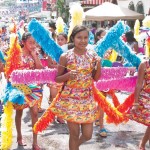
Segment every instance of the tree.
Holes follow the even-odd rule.
[[[64,0],[57,0],[57,5],[56,3],[57,7],[56,5],[58,15],[57,13],[57,15],[63,18],[64,22],[68,23],[66,22],[68,22],[69,14],[69,8],[70,7],[66,6],[66,1]]]

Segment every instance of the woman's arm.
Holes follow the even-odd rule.
[[[138,44],[139,43],[135,42],[133,47],[133,51],[134,50],[136,54],[139,53],[139,49]]]
[[[134,97],[135,101],[133,102],[138,103],[138,101],[139,95],[143,86],[145,71],[145,67],[146,69],[145,63],[141,63],[138,70],[138,77],[135,89],[134,93]]]
[[[93,79],[96,81],[98,81],[100,77],[101,73],[101,61],[99,57],[96,62],[95,69],[94,70]]]
[[[52,58],[48,56],[48,60],[47,58],[48,64],[48,68],[57,68],[58,65],[57,64],[53,59],[52,61]]]
[[[67,61],[66,54],[62,54],[59,61],[58,68],[58,72],[55,80],[56,80],[57,83],[66,82],[68,79],[69,81],[70,75],[69,71],[68,73],[65,73],[66,68],[67,64]]]
[[[31,51],[31,55],[35,63],[35,69],[43,69],[44,68],[38,56],[38,53],[36,51],[35,49],[35,51]]]
[[[0,73],[3,72],[4,72],[4,65],[0,60]]]

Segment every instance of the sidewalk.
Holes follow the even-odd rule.
[[[108,131],[108,137],[106,138],[101,138],[98,134],[99,127],[95,126],[94,125],[94,130],[92,139],[84,144],[80,147],[80,150],[101,150],[99,149],[106,150],[138,150],[138,145],[142,137],[146,127],[142,125],[132,121],[130,121],[125,124],[121,124],[117,126],[112,124],[106,124],[105,122],[105,126]],[[60,124],[56,122],[55,122],[49,126],[46,130],[39,134],[38,138],[39,144],[42,149],[43,150],[68,150],[68,137],[69,139],[68,129],[66,124]],[[27,144],[27,146],[23,147],[18,147],[18,146],[16,142],[16,132],[15,127],[14,125],[13,132],[13,144],[11,150],[31,150],[32,144],[32,132],[30,116],[29,109],[25,109],[24,111],[22,125],[23,137]],[[49,93],[47,88],[45,88],[45,92],[42,104],[42,107],[46,109],[48,107],[47,98]],[[119,98],[119,100],[124,99],[128,95],[120,93],[116,93]],[[146,150],[150,149],[148,146]],[[39,116],[41,115],[43,114],[39,114]]]

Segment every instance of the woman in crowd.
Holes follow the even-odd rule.
[[[129,31],[125,33],[126,41],[127,45],[137,54],[139,52],[138,48],[139,50],[138,43],[134,37],[134,35],[133,31]]]
[[[42,69],[43,67],[40,60],[38,56],[38,54],[36,50],[36,44],[34,40],[29,32],[27,32],[23,34],[22,39],[22,60],[21,69]],[[17,134],[17,141],[19,146],[23,146],[27,145],[23,142],[23,139],[21,131],[21,125],[23,110],[24,108],[29,107],[31,116],[32,124],[32,128],[37,121],[38,119],[38,102],[40,99],[40,94],[39,92],[36,96],[36,98],[32,97],[25,98],[25,104],[23,105],[14,104],[14,108],[16,109],[16,114],[15,119]],[[37,143],[37,134],[34,134],[33,132],[33,142],[32,149],[35,150],[40,150],[40,148]],[[40,90],[40,87],[37,86],[36,88]]]
[[[150,60],[146,60],[146,61],[141,63],[138,70],[138,76],[137,83],[135,89],[135,98],[134,103],[132,109],[129,110],[128,114],[129,118],[143,124],[147,126],[147,128],[143,137],[141,141],[139,146],[139,150],[145,150],[145,146],[148,141],[150,141],[150,98],[149,94],[150,88]]]
[[[66,120],[68,125],[70,137],[69,140],[69,150],[79,150],[79,146],[86,141],[90,140],[92,136],[93,130],[93,123],[97,116],[97,105],[94,99],[94,96],[92,90],[93,81],[99,80],[101,67],[100,63],[100,59],[96,53],[92,50],[87,50],[86,47],[88,44],[88,40],[89,32],[87,28],[83,26],[75,26],[70,37],[71,40],[74,44],[74,48],[61,55],[58,67],[58,73],[56,78],[56,82],[61,83],[63,82],[64,84],[57,97],[55,98],[50,106],[51,111],[57,116],[61,118]],[[80,126],[81,128],[81,136],[80,133]]]

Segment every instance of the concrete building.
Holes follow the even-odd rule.
[[[136,12],[143,13],[146,17],[146,15],[150,15],[150,0],[118,0],[118,5],[128,8],[132,10],[135,10]]]
[[[128,8],[137,12],[141,13],[145,15],[149,15],[148,14],[150,15],[150,0],[85,0],[81,1],[82,6],[83,6],[85,11],[96,6],[100,5],[105,2],[110,2],[116,4],[117,4],[123,7]]]

